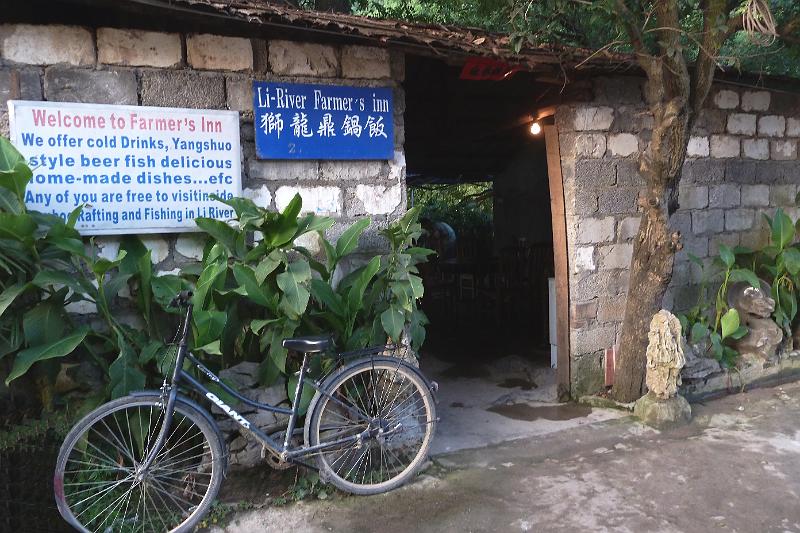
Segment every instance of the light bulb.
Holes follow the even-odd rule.
[[[539,123],[534,121],[531,125],[530,130],[531,134],[536,135],[540,134],[542,129]]]

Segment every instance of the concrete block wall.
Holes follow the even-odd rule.
[[[628,271],[640,215],[636,201],[644,183],[638,172],[637,158],[649,140],[653,120],[642,98],[643,79],[622,76],[595,80],[593,102],[559,107],[555,117],[559,132],[566,207],[570,279],[572,383],[574,396],[595,392],[604,388],[604,350],[618,343],[628,287]],[[768,241],[767,225],[762,214],[773,214],[779,206],[794,219],[800,218],[800,208],[794,203],[800,181],[800,164],[797,160],[800,137],[800,95],[762,90],[737,88],[720,84],[713,89],[692,133],[679,191],[680,208],[671,218],[671,227],[682,232],[684,248],[676,257],[672,282],[663,305],[678,312],[696,304],[702,271],[688,260],[688,252],[702,258],[707,265],[718,252],[719,244],[759,247]]]
[[[404,75],[404,56],[382,48],[325,45],[279,40],[250,39],[218,35],[166,33],[128,29],[48,25],[0,24],[0,134],[8,136],[7,100],[17,99],[236,110],[240,112],[241,128],[243,194],[265,208],[282,209],[296,192],[302,195],[305,210],[337,218],[328,238],[332,239],[358,217],[370,216],[374,223],[362,238],[362,247],[367,249],[383,245],[376,232],[405,211],[405,171],[403,114],[405,103],[401,85]],[[252,80],[392,87],[394,100],[395,146],[394,159],[387,161],[269,161],[256,159],[254,141]],[[146,235],[145,244],[152,249],[158,271],[169,272],[184,262],[201,258],[201,241],[193,234]],[[105,237],[96,239],[104,255],[114,256],[118,247],[118,238]],[[318,252],[320,244],[311,237],[303,244]]]

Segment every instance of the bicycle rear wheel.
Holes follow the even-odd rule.
[[[434,434],[436,418],[434,400],[427,384],[418,371],[397,359],[377,358],[347,365],[332,375],[322,389],[327,395],[318,392],[310,405],[308,421],[305,429],[307,446],[330,444],[316,454],[321,476],[342,490],[361,495],[382,493],[401,486],[416,474],[426,458]],[[352,437],[364,436],[354,443]]]
[[[151,467],[143,473],[136,470],[154,444],[162,426],[164,415],[159,395],[148,396],[129,396],[104,404],[81,420],[66,437],[58,456],[54,478],[55,498],[62,517],[80,531],[165,532],[189,532],[209,509],[220,487],[224,470],[223,447],[214,428],[199,411],[177,401],[171,426],[163,445]]]

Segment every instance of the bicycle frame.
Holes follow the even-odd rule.
[[[152,464],[161,448],[171,427],[175,404],[177,400],[179,387],[184,384],[200,393],[223,411],[226,415],[252,434],[266,447],[286,461],[312,466],[298,461],[298,458],[312,454],[320,450],[357,442],[366,439],[370,434],[369,428],[358,434],[311,447],[291,447],[291,441],[299,415],[299,401],[294,404],[291,409],[260,403],[246,397],[223,382],[214,373],[188,352],[188,330],[192,315],[192,305],[188,304],[181,330],[174,370],[169,385],[165,379],[163,391],[168,392],[165,407],[164,422],[153,447],[139,467],[139,471],[143,472]],[[289,416],[284,443],[277,442],[228,405],[193,376],[182,369],[186,359],[211,380],[216,383],[227,393],[233,396],[239,401],[255,408]],[[346,404],[321,389],[321,384],[307,379],[309,356],[304,353],[294,398],[301,398],[305,385],[310,386],[331,400],[347,409],[348,413],[369,422],[373,421],[355,406]]]

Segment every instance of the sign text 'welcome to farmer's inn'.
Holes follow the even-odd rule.
[[[389,159],[393,158],[394,142],[392,89],[387,88],[358,87],[280,83],[254,81],[253,88],[256,150],[258,157],[268,159]]]
[[[76,207],[83,206],[75,228],[86,235],[189,231],[196,230],[195,217],[209,217],[224,220],[231,218],[234,211],[210,196],[226,198],[241,195],[241,177],[239,119],[237,112],[227,111],[49,102],[9,101],[11,140],[26,159],[33,172],[25,197],[28,208],[66,218]]]

